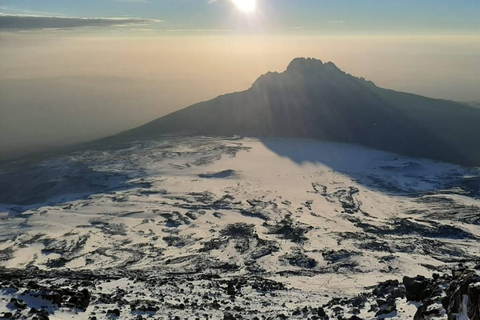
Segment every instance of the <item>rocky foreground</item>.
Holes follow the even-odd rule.
[[[115,274],[111,272],[46,272],[34,267],[24,270],[0,268],[0,281],[3,299],[11,295],[7,305],[9,310],[0,315],[4,319],[56,319],[57,314],[78,316],[87,319],[124,319],[128,318],[141,319],[305,319],[376,319],[393,318],[415,309],[412,319],[480,319],[480,276],[477,270],[460,265],[450,273],[442,274],[434,273],[430,279],[423,276],[410,277],[404,276],[403,281],[391,280],[382,282],[353,297],[329,297],[328,292],[322,297],[310,297],[303,301],[301,291],[286,287],[282,283],[259,277],[238,277],[179,274],[157,277],[146,272],[122,272]]]

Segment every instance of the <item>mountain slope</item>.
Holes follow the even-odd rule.
[[[416,157],[423,157],[462,164],[476,166],[480,165],[480,150],[478,140],[480,133],[480,109],[450,101],[440,100],[380,88],[362,78],[357,78],[343,72],[330,62],[326,63],[313,59],[297,58],[291,62],[286,71],[282,73],[268,73],[262,76],[247,91],[221,96],[209,101],[199,103],[156,120],[137,128],[103,140],[104,141],[120,141],[152,138],[165,134],[176,134],[227,135],[236,134],[248,136],[304,137],[357,144]]]

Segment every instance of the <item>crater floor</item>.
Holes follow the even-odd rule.
[[[98,151],[79,152],[34,163],[12,163],[0,168],[0,264],[1,268],[0,315],[41,318],[42,314],[29,313],[33,307],[53,319],[120,318],[230,318],[306,317],[303,308],[319,320],[323,316],[318,307],[329,306],[323,311],[331,317],[390,318],[410,319],[418,308],[399,294],[396,310],[378,314],[381,305],[373,299],[335,311],[335,298],[355,299],[381,282],[412,276],[446,272],[459,263],[475,265],[480,262],[480,170],[423,159],[415,159],[351,145],[298,139],[266,139],[195,137],[170,137]],[[12,298],[27,304],[25,308],[18,308]],[[53,292],[64,298],[52,299]]]

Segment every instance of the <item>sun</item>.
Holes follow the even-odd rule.
[[[238,9],[244,12],[251,12],[255,11],[256,5],[256,0],[232,0],[235,5],[236,5]]]

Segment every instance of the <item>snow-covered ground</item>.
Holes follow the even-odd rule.
[[[322,305],[335,297],[353,297],[382,281],[417,275],[429,276],[460,262],[475,263],[480,255],[480,170],[421,159],[416,159],[345,144],[295,139],[267,139],[192,137],[170,137],[152,141],[133,143],[123,148],[77,153],[32,164],[10,164],[0,169],[0,265],[9,268],[27,269],[33,266],[54,273],[67,270],[73,273],[89,270],[97,274],[113,274],[117,282],[109,282],[110,287],[129,288],[135,293],[148,291],[145,287],[135,289],[134,273],[157,278],[178,275],[186,289],[177,296],[187,297],[186,288],[196,282],[196,288],[208,287],[207,277],[235,278],[256,277],[284,285],[289,290],[276,292],[273,298],[256,289],[242,289],[244,308],[253,308],[264,314],[292,310],[300,306]],[[0,313],[8,309],[9,297],[23,295],[21,291],[10,291],[4,288],[1,292]],[[408,318],[417,310],[415,306],[399,302],[403,307],[389,317]],[[157,288],[165,301],[174,298],[177,289]],[[51,319],[75,317],[73,312],[57,309]],[[193,311],[186,306],[169,315],[192,316]],[[216,290],[190,288],[192,297]],[[209,313],[214,318],[222,318],[225,310],[219,308]],[[84,318],[94,310],[94,303],[76,317]],[[130,310],[120,310],[123,318],[138,316]],[[153,315],[167,314],[167,307],[160,307]],[[360,317],[369,318],[368,310],[361,309]],[[149,289],[154,301],[160,294]],[[185,279],[189,274],[205,278]],[[102,284],[97,294],[109,289]]]

